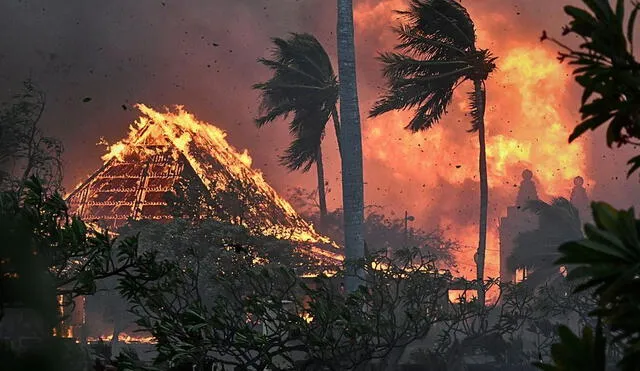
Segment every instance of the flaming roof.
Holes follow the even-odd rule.
[[[241,181],[244,193],[260,196],[261,203],[245,204],[256,198],[238,198],[243,207],[244,216],[239,223],[264,234],[299,242],[310,242],[325,246],[325,248],[311,248],[315,255],[320,255],[335,261],[343,258],[332,241],[316,232],[312,226],[300,217],[290,204],[284,199],[265,181],[261,172],[251,167],[251,159],[246,150],[240,153],[225,140],[226,133],[215,126],[199,121],[181,106],[177,106],[174,112],[159,112],[140,103],[137,107],[143,114],[131,127],[128,137],[110,146],[102,167],[72,191],[67,198],[71,212],[88,221],[96,221],[105,227],[118,228],[126,223],[127,219],[148,219],[165,220],[173,218],[167,202],[167,194],[174,191],[176,184],[190,175],[202,184],[212,196],[229,188],[235,182]]]

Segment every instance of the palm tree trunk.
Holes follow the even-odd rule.
[[[340,121],[339,119],[337,110],[334,106],[331,113],[334,125],[334,129],[335,133],[340,156],[341,156],[342,159],[342,151],[341,130]]]
[[[320,231],[324,232],[324,229],[326,226],[327,209],[326,200],[325,183],[323,161],[321,147],[320,145],[316,156],[316,168],[317,172],[318,192],[320,215]]]
[[[342,184],[344,219],[345,249],[347,276],[345,280],[345,287],[348,292],[354,292],[360,284],[357,275],[359,271],[354,265],[348,263],[364,257],[363,221],[364,217],[364,199],[362,145],[359,108],[357,92],[353,16],[353,7],[352,0],[337,0],[337,45],[339,78],[340,118],[342,122],[340,138],[342,145]]]
[[[486,250],[487,226],[488,200],[488,180],[486,154],[484,115],[486,102],[486,93],[483,86],[483,81],[479,80],[474,81],[475,96],[478,100],[477,105],[479,112],[480,121],[478,131],[480,151],[479,158],[480,188],[480,207],[479,230],[479,240],[476,263],[477,265],[477,280],[480,285],[478,294],[479,302],[485,304],[485,295],[483,283],[484,277],[484,270]]]

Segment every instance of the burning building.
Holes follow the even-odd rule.
[[[215,126],[199,121],[179,105],[174,112],[159,112],[139,103],[137,107],[143,114],[131,127],[127,138],[109,146],[103,165],[75,188],[67,197],[70,212],[88,222],[110,230],[117,230],[131,220],[145,219],[167,221],[175,217],[212,218],[245,226],[249,231],[288,240],[298,245],[300,250],[318,261],[332,265],[340,262],[343,258],[338,246],[318,232],[308,223],[265,181],[261,172],[251,167],[252,160],[247,152],[239,152],[226,141],[224,132]],[[150,342],[145,336],[131,337],[123,332],[118,335],[119,342]],[[113,334],[105,333],[101,340],[111,341]],[[84,305],[76,306],[76,311],[84,315]],[[90,341],[97,340],[89,336]]]
[[[252,160],[246,151],[241,154],[226,141],[224,132],[216,127],[198,120],[180,106],[173,112],[159,112],[139,103],[136,107],[144,114],[131,127],[127,138],[110,146],[102,167],[74,189],[67,198],[71,212],[86,221],[93,222],[110,229],[117,229],[131,219],[168,220],[180,214],[206,213],[215,216],[225,213],[230,222],[243,225],[253,231],[301,243],[312,243],[322,247],[310,247],[309,252],[319,258],[336,262],[342,259],[338,247],[327,238],[316,232],[312,226],[300,217],[289,203],[284,199],[265,181],[261,172],[251,167]],[[195,203],[170,203],[177,193],[181,193]]]

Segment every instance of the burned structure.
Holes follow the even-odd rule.
[[[255,232],[305,244],[307,252],[320,259],[336,262],[343,258],[335,244],[315,231],[313,227],[299,216],[290,204],[277,193],[264,179],[262,174],[251,166],[251,159],[247,153],[239,153],[225,139],[226,134],[215,126],[199,121],[181,107],[177,107],[176,112],[158,112],[144,105],[137,105],[143,116],[132,125],[127,138],[110,146],[108,155],[103,156],[104,165],[68,194],[67,200],[72,214],[111,230],[116,230],[131,219],[167,220],[176,217],[211,217],[235,224],[240,224]]]

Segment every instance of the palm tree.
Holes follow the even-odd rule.
[[[342,147],[342,183],[345,235],[345,255],[347,262],[362,258],[364,254],[363,222],[364,218],[364,199],[362,143],[356,76],[353,13],[353,7],[352,0],[337,0],[337,40],[338,64],[340,83],[339,89],[340,105],[340,116],[342,120],[342,131],[341,135]],[[345,286],[348,291],[355,291],[359,285],[358,278],[352,273],[358,273],[352,269],[345,282]]]
[[[533,212],[539,216],[539,223],[537,229],[522,233],[514,240],[514,248],[507,261],[508,268],[513,271],[523,268],[528,271],[526,282],[535,286],[559,276],[559,268],[554,263],[561,256],[557,248],[565,242],[583,239],[582,225],[578,211],[566,198],[556,198],[549,204],[539,200],[530,200],[524,208]]]
[[[287,118],[289,114],[293,115],[289,123],[290,131],[294,138],[284,155],[280,158],[282,164],[292,171],[301,170],[306,173],[312,166],[316,164],[321,228],[325,225],[327,212],[323,160],[321,146],[327,122],[332,117],[340,149],[340,124],[337,111],[338,89],[338,82],[328,55],[318,40],[310,34],[293,34],[287,39],[273,38],[274,47],[271,59],[262,58],[258,60],[273,71],[273,77],[265,83],[254,84],[254,89],[261,90],[261,115],[255,122],[259,128],[279,117]]]
[[[407,128],[415,132],[429,129],[441,119],[452,99],[454,91],[463,82],[468,80],[473,82],[474,88],[469,94],[472,121],[470,132],[477,132],[480,146],[479,164],[480,178],[480,218],[478,251],[476,257],[478,283],[483,282],[486,244],[488,193],[484,116],[486,100],[485,80],[496,67],[495,59],[487,49],[478,49],[475,44],[476,40],[474,24],[465,8],[453,0],[411,0],[409,10],[400,12],[406,22],[395,29],[401,43],[395,47],[400,52],[392,53],[382,53],[379,58],[384,64],[383,72],[388,82],[387,92],[376,102],[369,115],[374,117],[393,110],[417,109]],[[484,293],[481,289],[479,299],[484,300]]]

